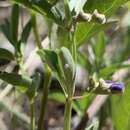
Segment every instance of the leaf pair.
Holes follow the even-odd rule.
[[[64,91],[67,95],[72,95],[73,93],[74,88],[75,76],[76,71],[75,64],[73,60],[72,56],[70,52],[67,48],[63,47],[59,50],[54,51],[52,50],[39,50],[38,53],[42,59],[42,60],[46,62],[53,71],[56,76],[58,79]]]

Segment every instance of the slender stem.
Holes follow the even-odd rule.
[[[31,16],[32,20],[32,26],[35,38],[37,45],[37,46],[40,50],[42,47],[41,42],[38,31],[37,24],[36,17],[34,13],[33,12]]]
[[[72,105],[72,100],[67,99],[66,102],[65,107],[64,120],[64,130],[71,130],[71,119]]]
[[[45,69],[46,73],[45,71],[44,81],[43,92],[41,93],[43,93],[41,102],[41,106],[40,115],[38,123],[38,130],[45,130],[45,126],[43,126],[43,123],[45,115],[47,103],[48,96],[48,92],[51,79],[51,73],[50,69],[46,64],[46,69],[45,67],[46,71]]]
[[[30,130],[35,130],[35,115],[34,112],[35,114],[34,109],[34,101],[30,101]]]
[[[73,84],[72,91],[70,92],[68,92],[68,98],[67,96],[65,106],[64,121],[64,130],[71,130],[71,120],[72,106],[73,95],[75,90],[75,81],[74,79]],[[72,54],[75,64],[77,61],[76,47],[75,38],[76,24],[75,22],[73,26],[74,27],[72,31],[71,33],[70,31],[70,38],[72,38]]]

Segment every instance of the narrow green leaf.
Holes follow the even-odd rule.
[[[113,73],[119,69],[124,68],[130,67],[130,64],[124,64],[120,63],[118,64],[114,64],[110,66],[106,67],[102,69],[101,69],[99,73],[100,77],[104,76],[108,76],[113,74]]]
[[[62,74],[62,77],[58,76],[60,77],[60,82],[61,80],[64,85],[65,85],[65,89],[68,95],[71,96],[73,93],[75,85],[74,87],[75,78],[76,70],[76,69],[74,61],[72,56],[70,52],[67,48],[63,47],[62,47],[59,52],[58,54],[59,58],[60,74],[61,76]]]
[[[10,84],[17,86],[23,86],[27,87],[27,88],[31,85],[32,81],[29,77],[20,75],[15,73],[14,73],[0,72],[0,79],[1,79]]]
[[[105,50],[105,37],[104,32],[100,32],[98,35],[98,37],[96,41],[96,43],[94,49],[96,57],[97,58],[102,60]]]
[[[77,46],[79,46],[84,43],[88,41],[92,36],[99,32],[99,31],[104,30],[110,27],[111,26],[116,24],[118,22],[115,20],[111,20],[113,21],[110,21],[104,24],[94,23],[91,22],[87,23],[79,23],[77,27],[76,36],[76,40]]]
[[[39,50],[38,53],[43,61],[46,61],[51,69],[56,72],[59,72],[58,63],[58,56],[56,52],[51,50],[46,50],[48,49],[44,50],[46,49],[42,50]]]
[[[0,24],[0,29],[4,35],[12,45],[13,45],[13,44],[10,34],[10,24],[8,20],[5,20],[5,23],[1,25]]]
[[[24,43],[26,43],[29,37],[31,30],[32,24],[30,19],[25,26],[22,32],[20,41]]]
[[[57,47],[59,49],[64,46],[65,47],[70,48],[70,47],[72,44],[72,40],[70,36],[70,32],[69,31],[65,29],[60,27],[60,26],[55,25],[54,27],[53,25],[53,29],[55,26],[55,31],[54,29],[52,30],[51,31],[51,38],[50,36],[51,44],[52,48],[56,49]]]
[[[84,11],[92,12],[96,9],[100,12],[108,16],[112,15],[117,9],[128,1],[130,0],[104,0],[106,1],[102,0],[87,0],[87,2],[84,8],[86,10]]]
[[[63,47],[62,47],[60,52],[59,53],[60,60],[62,64],[62,68],[65,74],[66,78],[73,80],[74,77],[76,72],[75,64],[73,60],[72,56],[70,52],[67,48]]]
[[[94,64],[96,71],[100,71],[98,70],[103,66],[104,66],[105,61],[104,60],[105,49],[106,45],[105,47],[106,43],[104,32],[99,32],[99,33],[95,39],[93,44],[92,45],[95,58],[95,66]]]
[[[82,67],[86,68],[89,73],[93,72],[92,71],[92,66],[91,62],[90,62],[87,54],[86,53],[78,52],[78,61]]]
[[[52,50],[42,49],[44,50],[39,50],[38,53],[43,61],[44,62],[46,62],[53,71],[54,72],[55,72],[57,78],[60,78],[58,80],[64,77],[64,73],[62,72],[62,68],[60,64],[59,58],[57,52],[56,52]]]
[[[15,4],[14,4],[12,8],[11,17],[11,19],[10,28],[11,26],[10,31],[11,38],[15,45],[18,40],[18,32],[19,18],[19,5]]]
[[[56,75],[56,76],[58,79],[59,81],[60,79],[60,84],[62,82],[61,79],[63,79],[65,77],[63,72],[62,67],[60,63],[58,55],[55,51],[51,50],[44,49],[42,50],[38,50],[38,53],[43,61],[44,62],[46,62]]]
[[[71,54],[67,48],[63,47],[61,49],[56,51],[50,50],[42,50],[38,51],[38,53],[42,59],[42,60],[46,62],[53,71],[54,73],[55,71],[56,76],[58,79],[63,89],[66,92],[70,94],[72,94],[74,86],[75,74],[75,65],[72,57]]]
[[[0,59],[4,59],[12,61],[10,60],[14,60],[14,55],[12,54],[13,53],[7,50],[8,49],[0,48]]]

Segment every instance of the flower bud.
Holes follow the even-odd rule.
[[[98,94],[120,94],[124,92],[125,87],[123,83],[121,82],[116,82],[108,80],[106,80],[102,79],[102,78],[98,80],[96,78],[96,80],[92,78],[91,79],[89,82],[89,86],[87,90],[89,91],[87,92],[92,92]]]
[[[109,86],[108,90],[109,89],[110,89],[112,93],[120,93],[124,92],[125,87],[123,83],[121,82],[116,82],[110,81],[106,81],[106,84],[110,85]]]

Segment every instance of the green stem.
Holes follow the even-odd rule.
[[[66,102],[65,107],[64,120],[64,130],[71,130],[71,119],[72,105],[72,100],[71,99],[67,99]]]
[[[51,70],[50,69],[46,64],[45,68],[46,66],[45,71],[46,71],[45,74],[44,79],[43,92],[41,93],[43,93],[41,102],[41,106],[40,115],[38,123],[38,130],[44,130],[45,128],[43,125],[43,123],[45,115],[47,103],[48,97],[48,92],[50,84],[51,78]]]
[[[68,91],[68,98],[66,100],[65,106],[64,121],[64,130],[71,130],[71,120],[72,106],[72,101],[73,97],[72,99],[75,89],[75,81],[73,81],[74,83],[73,82],[73,87],[71,86],[72,87],[72,91],[69,93]],[[77,52],[76,47],[75,37],[76,27],[76,23],[75,22],[73,26],[74,28],[75,29],[71,32],[70,33],[71,36],[69,37],[72,38],[72,55],[75,62],[76,64],[77,60],[77,55],[76,50]]]
[[[30,101],[30,130],[35,130],[35,115],[34,112],[35,114],[34,107],[34,101]]]
[[[35,14],[33,12],[31,16],[32,22],[32,26],[35,38],[37,45],[39,49],[42,49],[41,41],[38,33],[37,23]]]

